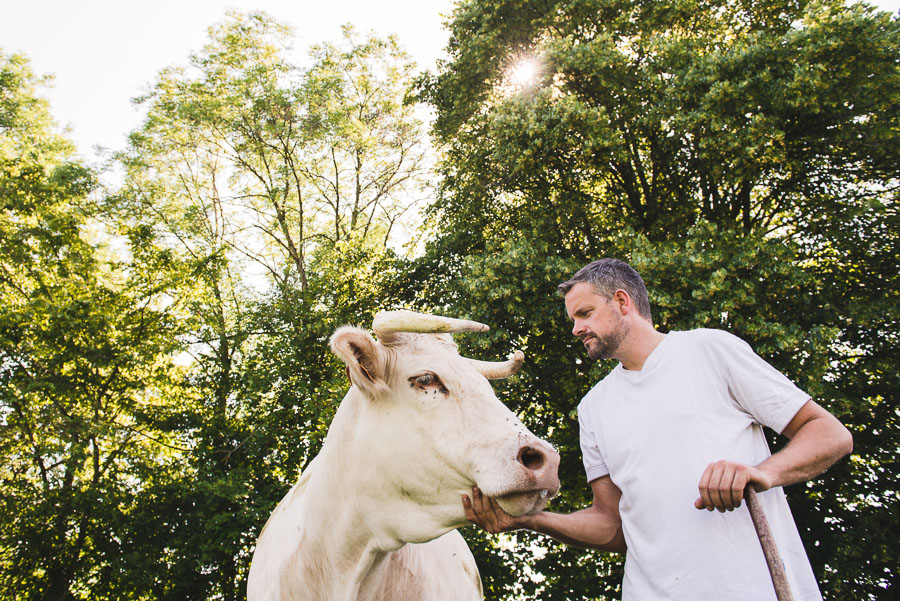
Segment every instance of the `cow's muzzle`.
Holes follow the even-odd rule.
[[[534,440],[519,446],[516,458],[520,473],[516,483],[496,496],[499,505],[509,514],[518,515],[540,511],[552,497],[559,492],[560,484],[558,476],[559,455],[550,445],[539,440]]]

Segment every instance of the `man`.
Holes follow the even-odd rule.
[[[765,509],[796,601],[822,599],[781,487],[817,476],[852,449],[852,436],[841,423],[755,354],[741,339],[714,329],[661,334],[653,326],[646,287],[637,272],[620,260],[604,259],[587,265],[559,287],[576,336],[581,338],[591,359],[617,359],[620,363],[584,397],[578,408],[584,465],[594,498],[590,508],[568,514],[545,512],[513,518],[475,489],[463,502],[468,519],[493,533],[523,528],[546,534],[568,544],[626,553],[623,601],[682,600],[753,601],[774,599],[773,586],[748,512],[740,508],[745,486],[752,483]],[[763,424],[791,439],[782,451],[771,456],[762,429]]]

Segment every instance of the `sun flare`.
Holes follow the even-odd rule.
[[[521,87],[526,87],[532,85],[536,81],[539,74],[539,64],[535,58],[525,58],[520,60],[511,68],[510,75],[510,80],[512,84]]]

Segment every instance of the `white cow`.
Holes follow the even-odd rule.
[[[530,432],[496,397],[487,379],[508,377],[522,365],[521,352],[505,363],[480,362],[460,357],[448,331],[487,331],[487,326],[473,322],[401,311],[377,314],[373,324],[379,343],[361,328],[341,327],[330,340],[333,351],[345,362],[352,386],[339,407],[322,448],[272,514],[258,540],[249,575],[247,601],[466,601],[484,598],[475,560],[456,528],[467,524],[460,499],[476,485],[513,515],[539,511],[559,489],[557,453]]]

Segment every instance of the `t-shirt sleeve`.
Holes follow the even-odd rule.
[[[603,458],[600,450],[602,442],[598,437],[598,433],[591,427],[589,413],[582,404],[579,408],[578,414],[579,418],[580,442],[584,466],[588,483],[598,478],[608,475],[609,471]]]
[[[723,336],[717,336],[716,342],[719,352],[724,353],[726,377],[730,393],[737,403],[758,422],[780,433],[808,400],[810,396],[800,389],[779,371],[770,365],[755,353],[747,343],[735,336],[722,332]]]

